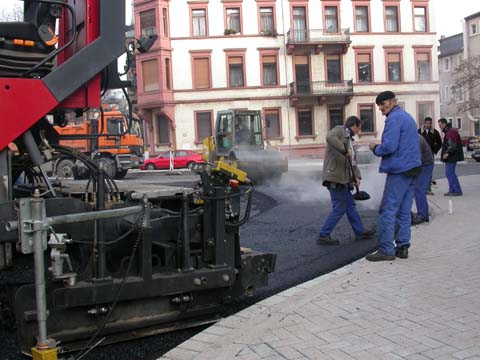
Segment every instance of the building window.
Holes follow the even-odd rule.
[[[444,102],[447,103],[450,101],[450,90],[449,86],[445,86],[444,91]]]
[[[474,135],[476,136],[480,136],[480,117],[474,117]]]
[[[372,81],[372,58],[371,53],[359,53],[357,56],[357,66],[358,78],[358,82],[365,83],[371,83]]]
[[[427,8],[422,6],[423,7],[416,7],[418,6],[414,7],[414,27],[416,32],[426,32],[427,30]]]
[[[325,6],[324,10],[325,18],[325,29],[327,33],[335,33],[339,32],[338,17],[338,10],[337,6]]]
[[[385,9],[386,31],[389,32],[399,32],[398,10],[398,6],[386,6]]]
[[[369,15],[368,17],[369,11],[368,6],[356,6],[355,9],[355,18],[356,32],[369,32]]]
[[[461,87],[457,87],[455,91],[455,100],[458,102],[463,102],[464,100],[464,95],[463,88]]]
[[[374,131],[374,109],[373,105],[360,105],[360,118],[362,123],[361,126],[361,132],[364,133],[373,133]]]
[[[298,113],[298,130],[299,136],[312,136],[313,134],[313,121],[312,110],[310,109],[299,109],[297,115]]]
[[[164,36],[167,37],[168,37],[168,20],[167,9],[163,7],[162,12],[163,24],[163,28]]]
[[[206,9],[192,9],[192,36],[206,36],[207,34]]]
[[[149,37],[148,36],[157,34],[155,9],[151,9],[141,12],[140,13],[140,25],[141,35],[145,37]]]
[[[166,88],[169,90],[171,90],[171,77],[170,60],[171,59],[167,58],[165,60],[165,68],[166,84]]]
[[[444,67],[445,71],[450,71],[450,60],[449,58],[445,58],[444,61]]]
[[[343,125],[344,121],[343,120],[343,108],[341,107],[334,107],[330,108],[329,106],[328,110],[329,122],[330,130],[339,125]]]
[[[150,60],[146,60],[142,62],[143,87],[144,92],[159,90],[159,81],[158,66],[157,59],[152,59]]]
[[[264,112],[266,135],[267,140],[270,139],[277,139],[281,137],[280,124],[280,109],[266,109]]]
[[[461,130],[462,128],[462,117],[456,117],[456,122],[455,126],[456,128]]]
[[[294,41],[299,42],[305,41],[307,37],[307,32],[306,11],[306,7],[293,7],[292,12],[293,19],[293,23]]]
[[[477,34],[478,32],[478,28],[477,24],[473,23],[471,24],[470,25],[470,35],[472,36]]]
[[[422,121],[424,119],[428,116],[434,118],[433,109],[433,102],[421,102],[417,103],[417,117],[418,121]]]
[[[418,52],[420,53],[416,53],[416,60],[417,80],[420,81],[427,81],[431,80],[431,71],[430,52]]]
[[[240,8],[226,8],[226,13],[227,29],[233,30],[236,33],[241,33],[241,23],[240,12]]]
[[[401,82],[402,80],[401,67],[401,54],[399,53],[387,53],[387,59],[388,81],[391,82]]]
[[[197,142],[201,142],[206,138],[212,136],[212,111],[206,111],[204,112],[195,112]]]
[[[275,29],[274,19],[273,12],[273,7],[261,7],[260,10],[260,31],[263,33],[272,33]]]
[[[341,70],[341,66],[340,55],[327,55],[327,82],[330,83],[336,83],[341,82],[342,78]]]
[[[243,57],[239,56],[228,56],[228,69],[229,83],[229,87],[244,87],[244,70]]]
[[[278,85],[277,74],[277,56],[275,55],[264,55],[262,57],[263,85],[266,86],[271,86]]]
[[[210,57],[195,57],[193,60],[193,69],[194,79],[193,77],[194,82],[193,87],[196,89],[206,89],[211,87],[210,78],[211,80],[210,71]]]
[[[159,115],[158,117],[157,115],[157,135],[158,143],[161,144],[169,144],[170,142],[170,124],[168,119],[164,116],[163,115]]]

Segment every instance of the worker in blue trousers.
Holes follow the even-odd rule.
[[[381,159],[379,171],[387,174],[384,189],[382,201],[379,212],[379,216],[377,229],[378,235],[377,250],[373,253],[367,255],[366,259],[370,261],[388,261],[395,260],[396,256],[402,258],[407,258],[411,234],[411,216],[410,212],[412,208],[416,176],[421,172],[421,165],[418,135],[415,121],[412,116],[399,107],[394,93],[390,91],[385,91],[376,96],[376,103],[379,109],[386,118],[381,144],[371,143],[369,147],[372,152]],[[394,245],[394,236],[396,223],[398,227],[396,247]]]
[[[429,221],[429,210],[427,198],[427,190],[431,180],[434,166],[434,156],[430,146],[426,139],[420,133],[419,136],[420,151],[422,166],[420,174],[416,177],[414,197],[417,211],[417,213],[412,216],[412,225],[417,225]]]

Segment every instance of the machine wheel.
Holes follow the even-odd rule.
[[[103,166],[105,173],[106,174],[111,178],[113,179],[115,176],[117,171],[116,169],[116,165],[113,159],[106,157],[102,157],[97,160],[98,165],[103,164]]]
[[[156,170],[156,166],[154,164],[150,163],[148,164],[147,164],[145,168],[148,170]]]
[[[74,163],[72,160],[68,159],[63,159],[58,162],[56,169],[56,175],[60,178],[70,178],[74,176],[74,170],[73,172],[74,167]]]
[[[128,171],[128,169],[125,169],[117,171],[115,175],[115,179],[122,179],[127,175]]]

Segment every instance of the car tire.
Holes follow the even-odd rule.
[[[150,163],[146,165],[145,168],[147,170],[156,170],[156,166],[152,163]]]

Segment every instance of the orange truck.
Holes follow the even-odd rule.
[[[139,168],[143,163],[143,154],[144,146],[142,134],[142,125],[140,119],[133,117],[129,122],[126,115],[119,111],[106,111],[95,120],[83,120],[76,124],[68,124],[63,127],[54,126],[60,137],[60,144],[76,149],[89,156],[100,164],[101,162],[106,173],[110,178],[120,179],[125,177],[129,169]],[[62,156],[55,160],[53,172],[59,177],[64,178],[73,177],[78,180],[89,176],[87,168],[81,163],[72,158]]]

